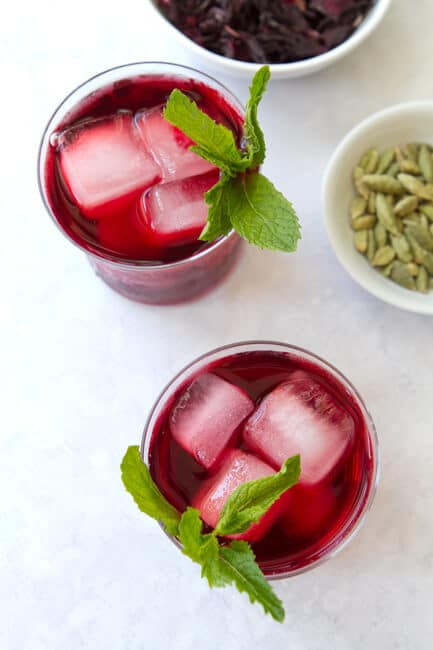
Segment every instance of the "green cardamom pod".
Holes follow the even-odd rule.
[[[368,203],[368,213],[373,214],[375,214],[376,210],[376,194],[375,192],[371,192],[369,196]]]
[[[426,270],[423,266],[421,266],[418,275],[416,279],[416,287],[418,291],[423,293],[427,293],[429,289],[429,276]]]
[[[376,252],[372,261],[372,266],[382,267],[386,266],[391,263],[394,259],[396,254],[394,249],[390,246],[386,246],[379,248]]]
[[[405,157],[403,154],[401,147],[397,146],[395,148],[395,157],[397,161],[397,162],[401,162]]]
[[[368,200],[370,192],[364,183],[362,179],[360,180],[355,182],[355,184],[358,194],[361,195],[364,199]]]
[[[416,286],[414,278],[410,275],[405,265],[400,262],[395,262],[392,269],[390,278],[396,283],[403,287],[411,290],[415,290]]]
[[[412,194],[416,195],[420,198],[428,200],[433,200],[433,196],[424,183],[423,183],[412,175],[400,173],[397,177],[398,180],[405,189]]]
[[[403,219],[403,223],[406,225],[411,223],[420,224],[420,220],[421,218],[419,213],[417,212],[413,212]]]
[[[376,242],[378,248],[382,247],[386,245],[388,240],[388,234],[386,229],[381,223],[377,223],[374,229],[374,233]]]
[[[433,254],[429,252],[425,251],[421,249],[422,251],[421,257],[422,257],[421,261],[420,263],[425,267],[429,274],[433,276]]]
[[[378,193],[376,197],[376,213],[380,223],[390,232],[395,235],[399,234],[398,228],[395,217],[393,209],[389,204],[386,198],[383,193]]]
[[[370,160],[371,155],[374,150],[374,148],[370,148],[363,154],[358,164],[358,167],[361,167],[364,171]]]
[[[373,230],[369,230],[368,233],[368,240],[367,257],[370,262],[372,262],[376,252],[376,244]]]
[[[394,148],[388,148],[380,155],[378,164],[376,172],[379,174],[382,174],[386,172],[394,161],[395,157],[395,152]]]
[[[388,169],[386,171],[386,175],[391,176],[395,178],[400,172],[400,166],[398,162],[397,161],[393,163],[392,163]]]
[[[405,159],[399,163],[400,168],[400,172],[416,176],[421,174],[421,171],[419,167],[416,162],[410,159]]]
[[[351,219],[355,219],[365,214],[367,206],[367,202],[362,196],[358,196],[353,199],[351,207]]]
[[[400,195],[403,194],[403,188],[400,182],[391,176],[383,174],[382,175],[376,174],[368,174],[363,177],[362,182],[368,189],[376,192],[380,192],[384,194]]]
[[[406,196],[398,201],[394,208],[395,215],[399,217],[403,217],[408,215],[417,209],[418,205],[418,197],[414,196]]]
[[[375,172],[377,168],[379,161],[379,153],[375,148],[371,148],[365,153],[360,162],[360,165],[364,170],[366,174],[371,174]]]
[[[415,143],[408,143],[403,149],[404,153],[406,157],[416,162],[418,158],[418,154],[419,146]]]
[[[410,245],[407,239],[403,236],[391,236],[391,242],[393,249],[394,249],[399,260],[404,263],[408,263],[412,261],[413,257]]]
[[[409,273],[412,277],[417,277],[419,272],[420,266],[413,262],[411,262],[406,264],[406,267]]]
[[[420,209],[421,213],[428,217],[432,222],[433,220],[433,205],[427,204],[423,204],[419,206],[419,211]]]
[[[352,220],[351,225],[353,230],[356,231],[364,230],[368,230],[374,227],[377,221],[376,217],[373,215],[368,215],[368,214],[356,218]]]
[[[368,230],[361,230],[354,233],[354,241],[355,247],[360,253],[364,254],[367,252],[368,244]]]
[[[408,237],[410,236],[425,250],[429,252],[433,252],[433,237],[430,232],[426,229],[420,224],[410,224],[405,227],[405,233]]]
[[[408,239],[413,254],[414,260],[417,264],[422,264],[423,262],[425,252],[423,249],[412,235],[408,234],[407,237],[407,241]]]
[[[427,215],[421,214],[420,217],[420,226],[426,230],[429,230],[429,222],[426,216]]]
[[[381,269],[380,268],[380,273],[385,277],[389,278],[391,274],[394,262],[391,262],[391,263]]]
[[[419,152],[418,160],[418,164],[422,174],[426,182],[429,183],[433,182],[433,162],[431,154],[427,146],[426,145],[422,145]]]

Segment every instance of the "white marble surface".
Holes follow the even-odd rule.
[[[0,26],[0,77],[2,90],[0,275],[2,303],[0,326],[1,402],[0,471],[1,514],[0,573],[1,650],[187,650],[199,647],[244,650],[261,646],[275,650],[431,650],[433,633],[433,449],[432,420],[433,370],[432,319],[396,310],[369,296],[344,273],[333,256],[322,226],[319,198],[322,171],[334,146],[349,128],[375,110],[405,99],[433,98],[432,0],[396,0],[387,18],[375,35],[349,58],[318,76],[272,85],[260,113],[269,144],[266,172],[294,201],[303,221],[303,240],[297,255],[288,256],[249,249],[234,273],[219,289],[192,305],[163,308],[141,306],[125,300],[104,286],[91,272],[84,257],[66,241],[52,225],[39,199],[35,171],[38,141],[49,114],[68,91],[89,76],[113,65],[145,59],[165,59],[201,65],[167,39],[148,15],[144,0],[132,0],[117,7],[83,0],[61,6],[44,0],[9,4]],[[139,513],[121,485],[118,466],[126,445],[139,442],[145,416],[162,385],[187,361],[218,344],[251,338],[268,338],[293,342],[326,357],[351,378],[365,398],[376,421],[383,453],[382,481],[374,507],[361,534],[337,559],[308,574],[274,585],[288,612],[285,625],[278,625],[233,590],[210,591],[194,566],[163,536],[156,524]],[[247,84],[225,80],[243,100]]]

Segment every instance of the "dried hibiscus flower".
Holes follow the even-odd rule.
[[[166,18],[188,37],[203,47],[216,53],[231,58],[260,63],[274,63],[293,62],[313,57],[325,52],[346,40],[360,24],[376,0],[157,0],[157,4]]]

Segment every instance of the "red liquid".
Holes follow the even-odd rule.
[[[86,250],[108,259],[117,260],[136,260],[142,263],[165,264],[186,259],[210,245],[196,240],[178,245],[158,247],[138,237],[128,216],[139,198],[127,196],[116,204],[116,218],[109,223],[105,220],[103,226],[99,226],[99,220],[86,218],[71,198],[60,171],[58,154],[52,145],[48,151],[45,163],[45,189],[49,206],[59,224],[69,237]],[[198,81],[186,78],[167,76],[143,76],[121,80],[100,89],[81,101],[56,128],[56,133],[90,119],[110,117],[122,111],[129,111],[134,114],[143,109],[148,109],[165,103],[172,90],[177,87],[190,96],[214,119],[232,129],[238,141],[240,140],[243,118],[232,105],[216,90]]]
[[[298,485],[293,488],[292,496],[285,512],[268,531],[260,541],[253,543],[252,547],[265,574],[270,575],[296,570],[317,560],[328,552],[348,526],[356,520],[353,514],[361,511],[368,497],[374,474],[374,460],[370,437],[360,407],[339,381],[314,363],[282,353],[264,352],[246,352],[227,357],[203,369],[202,372],[211,372],[245,390],[257,406],[263,397],[288,378],[294,370],[301,369],[322,386],[354,420],[355,426],[354,443],[344,461],[330,481],[315,488],[306,501],[304,492]],[[182,512],[190,504],[203,482],[217,471],[224,459],[209,473],[173,440],[169,425],[169,416],[173,405],[192,381],[191,376],[170,399],[152,431],[149,455],[149,465],[152,476],[167,499]],[[230,448],[237,447],[250,452],[241,437],[242,423],[230,441]]]

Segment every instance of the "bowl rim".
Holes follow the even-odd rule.
[[[389,288],[386,282],[372,282],[364,271],[354,267],[351,261],[352,257],[345,253],[346,248],[341,246],[337,237],[336,218],[329,200],[330,187],[335,176],[338,175],[342,157],[359,137],[369,134],[381,124],[387,123],[389,119],[400,117],[406,117],[419,112],[431,113],[433,128],[433,100],[417,100],[415,101],[403,102],[393,105],[369,115],[347,132],[335,148],[328,162],[323,176],[321,192],[321,203],[324,223],[328,238],[334,253],[340,263],[350,276],[364,289],[374,296],[391,305],[411,312],[426,315],[433,315],[433,300],[420,303],[414,301],[415,294],[408,290],[401,289],[401,295],[390,291],[390,287],[399,289],[393,283]],[[356,254],[354,248],[351,253]]]
[[[348,38],[339,45],[324,53],[310,58],[299,61],[282,63],[268,63],[271,73],[279,75],[289,74],[298,76],[330,64],[349,53],[371,34],[381,21],[390,7],[393,0],[376,0],[374,5],[359,26]],[[264,64],[238,60],[223,56],[211,51],[196,43],[176,27],[164,16],[156,5],[156,0],[148,0],[148,4],[154,11],[178,36],[184,42],[195,52],[201,55],[212,63],[221,65],[237,72],[248,72],[252,74]]]

